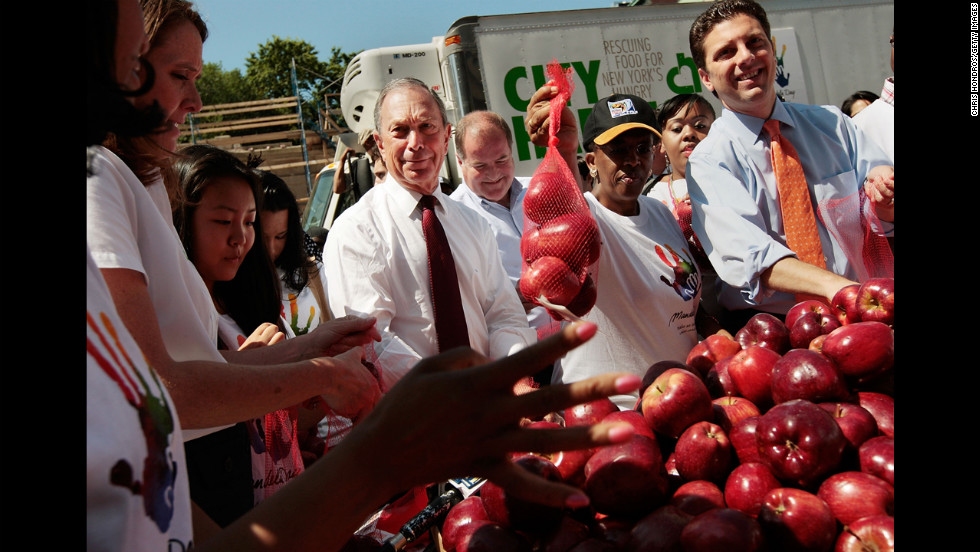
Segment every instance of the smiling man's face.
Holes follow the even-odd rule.
[[[739,14],[731,19],[720,22],[706,35],[704,41],[705,69],[699,69],[699,75],[708,90],[716,92],[725,107],[734,111],[762,118],[768,118],[776,100],[775,84],[776,60],[771,40],[758,20],[746,14]]]

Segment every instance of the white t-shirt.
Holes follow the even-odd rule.
[[[852,119],[855,125],[859,128],[873,141],[884,150],[894,165],[894,138],[895,134],[894,111],[894,105],[879,98],[857,114]]]
[[[554,371],[553,382],[569,383],[604,373],[619,371],[630,372],[642,377],[651,365],[662,360],[684,361],[691,348],[697,343],[695,320],[701,289],[700,273],[685,250],[686,240],[670,210],[658,201],[645,196],[639,196],[640,214],[633,217],[622,216],[602,206],[590,191],[585,196],[599,228],[602,241],[600,260],[591,268],[597,289],[597,300],[592,310],[581,318],[597,323],[598,332],[592,339],[566,354]],[[628,395],[615,395],[611,397],[621,409],[633,409],[638,398],[638,391]]]
[[[144,357],[118,315],[102,276],[91,256],[87,254],[87,329],[86,447],[87,551],[143,551],[188,550],[192,544],[191,504],[180,422],[169,394]]]
[[[282,298],[282,304],[281,315],[294,335],[303,335],[317,327],[320,323],[320,307],[312,288],[309,284],[298,293],[287,285],[282,279],[284,273],[281,269],[277,269],[277,273],[280,279]],[[322,263],[317,263],[319,278],[326,298],[326,272]]]
[[[105,148],[95,146],[93,160],[94,175],[87,177],[87,238],[93,259],[100,269],[119,268],[134,270],[144,274],[164,343],[170,356],[176,361],[196,360],[225,361],[217,349],[218,316],[209,293],[197,270],[187,257],[173,223],[168,195],[161,178],[146,187],[120,158]],[[185,431],[185,438],[191,439],[223,428],[222,427]]]
[[[666,205],[669,209],[673,210],[674,202],[679,200],[688,194],[687,184],[685,179],[676,179],[671,182],[660,181],[655,184],[646,195],[657,200]]]

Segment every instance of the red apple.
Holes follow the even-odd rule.
[[[797,399],[776,405],[759,417],[756,436],[762,462],[768,466],[776,477],[785,483],[805,488],[821,479],[836,469],[841,461],[843,452],[847,443],[839,426],[829,413],[812,402],[801,399]]]
[[[562,480],[570,484],[577,485],[584,482],[584,466],[588,459],[594,452],[595,448],[587,448],[547,453],[541,453],[533,451],[528,451],[517,453],[512,453],[511,457],[515,459],[527,454],[535,454],[549,461],[557,467],[561,475]],[[561,423],[540,420],[529,423],[526,427],[532,429],[561,429]],[[643,425],[646,431],[652,433],[643,421]]]
[[[542,295],[548,302],[559,305],[567,305],[578,293],[582,285],[578,277],[562,259],[552,256],[542,256],[533,262],[522,276],[519,283],[521,293],[528,299],[535,300]]]
[[[868,410],[875,419],[879,430],[883,435],[894,438],[894,400],[891,396],[881,393],[874,392],[858,391],[857,396],[858,404]]]
[[[541,541],[535,549],[541,552],[567,552],[575,546],[590,537],[590,530],[589,526],[569,515],[564,515],[552,533],[542,537]]]
[[[523,262],[528,265],[532,264],[536,260],[542,256],[537,244],[539,232],[539,227],[534,227],[524,232],[521,237],[520,242],[520,250]]]
[[[756,437],[756,430],[761,416],[751,416],[735,423],[729,433],[729,438],[737,458],[740,463],[754,462],[761,462],[761,458]]]
[[[738,391],[729,373],[728,368],[734,356],[718,360],[708,371],[704,378],[705,383],[710,395],[714,399],[731,395],[738,395]]]
[[[459,541],[459,536],[466,526],[476,521],[490,521],[483,503],[483,499],[478,495],[471,495],[455,505],[447,512],[440,529],[444,548],[451,551],[456,547]]]
[[[758,407],[746,398],[729,395],[730,396],[720,397],[713,400],[714,422],[720,426],[726,433],[730,432],[735,423],[752,416],[759,416],[761,413]]]
[[[706,387],[700,378],[692,372],[683,369],[671,368],[662,373],[644,392],[641,398],[641,407],[643,416],[654,431],[665,436],[676,438],[688,427],[697,422],[713,419],[711,398]]]
[[[848,525],[861,518],[876,515],[894,515],[894,487],[877,476],[859,471],[845,471],[830,475],[821,483],[816,495],[824,500],[830,507],[836,519],[843,525]]]
[[[773,403],[771,383],[773,367],[782,355],[768,348],[757,345],[752,345],[733,356],[728,365],[728,372],[739,395],[746,398],[763,411],[768,409]]]
[[[818,405],[830,413],[841,428],[850,449],[856,452],[865,441],[878,435],[879,431],[875,420],[869,411],[857,404],[844,402],[825,402]]]
[[[856,301],[860,284],[850,284],[837,291],[832,300],[831,304],[840,323],[844,325],[860,321],[860,314],[857,309]]]
[[[586,425],[593,425],[599,423],[609,414],[613,412],[620,411],[618,407],[608,396],[592,401],[576,405],[572,407],[568,408],[564,411],[564,422],[566,427],[570,427]]]
[[[712,334],[699,342],[692,348],[685,360],[686,364],[698,372],[703,378],[714,364],[720,360],[732,356],[740,351],[742,347],[738,342],[728,336],[717,334]]]
[[[894,438],[881,435],[866,440],[858,449],[859,467],[861,471],[877,476],[894,486]]]
[[[681,552],[680,541],[682,529],[695,517],[674,505],[667,504],[651,512],[636,522],[631,531],[631,537],[625,550],[629,552],[671,551]]]
[[[835,544],[834,552],[894,552],[895,548],[894,527],[894,516],[870,516],[855,521],[841,532]]]
[[[807,348],[810,350],[817,352],[822,352],[823,344],[826,339],[828,334],[820,334],[811,340]]]
[[[656,435],[647,422],[641,413],[633,410],[618,410],[608,414],[603,418],[602,422],[625,422],[630,424],[634,429],[634,434],[646,436],[656,440]]]
[[[829,333],[822,346],[822,352],[832,360],[846,377],[859,383],[868,381],[892,369],[894,364],[894,331],[884,323],[873,321],[863,321],[842,326]]]
[[[790,327],[790,343],[792,348],[808,348],[811,342],[820,335],[828,334],[842,325],[837,318],[831,314],[827,314],[808,311],[801,314]]]
[[[596,537],[589,537],[568,551],[569,552],[617,552],[617,548],[613,544]]]
[[[690,426],[679,436],[674,450],[677,471],[685,481],[704,480],[719,482],[723,481],[730,471],[732,451],[730,442],[727,435],[721,427],[716,424],[706,421],[701,421]]]
[[[858,291],[855,302],[861,321],[874,321],[881,322],[889,326],[894,326],[894,278],[871,278],[862,283]]]
[[[455,552],[494,552],[505,550],[516,552],[531,552],[532,548],[530,541],[510,527],[488,520],[478,520],[468,525],[466,530],[462,531],[459,536]]]
[[[702,480],[693,480],[684,483],[676,489],[669,502],[682,510],[695,516],[700,514],[710,509],[726,507],[724,494],[718,485],[712,481]]]
[[[797,303],[787,311],[784,322],[787,328],[792,328],[795,324],[799,317],[808,312],[812,312],[820,315],[824,314],[836,317],[833,308],[825,302],[817,299],[808,299]]]
[[[847,399],[850,393],[843,375],[833,361],[823,354],[806,349],[792,349],[786,353],[774,364],[771,375],[771,390],[774,403],[778,404],[797,399],[805,399],[814,403]]]
[[[668,483],[660,449],[655,440],[639,435],[633,435],[630,441],[600,447],[586,464],[584,489],[596,511],[602,514],[616,516],[639,516],[667,503]]]
[[[562,509],[509,496],[505,489],[488,480],[479,490],[490,520],[519,531],[540,534],[553,530],[563,515]],[[558,468],[548,460],[536,455],[528,454],[513,460],[519,467],[552,481],[562,481]]]
[[[529,184],[523,200],[523,208],[525,216],[538,224],[542,224],[553,218],[573,212],[579,208],[575,198],[572,194],[577,191],[565,181],[560,173],[546,172],[539,172],[533,176]]]
[[[719,508],[704,512],[693,519],[682,529],[681,540],[684,552],[755,552],[764,550],[764,537],[760,523],[754,518],[740,511],[730,508]]]
[[[594,307],[597,297],[597,289],[592,276],[587,273],[578,293],[575,296],[566,306],[570,312],[579,317],[585,316]]]
[[[676,453],[671,449],[664,463],[664,467],[667,477],[670,489],[677,489],[684,481],[680,475],[676,468]]]
[[[744,350],[752,346],[761,346],[772,350],[781,355],[790,349],[789,330],[785,323],[774,315],[767,313],[758,313],[749,319],[746,323],[735,335],[735,339]]]
[[[650,384],[665,371],[671,368],[678,368],[686,370],[696,374],[700,377],[699,372],[683,362],[672,360],[661,360],[651,365],[646,371],[642,379],[641,387],[638,395],[642,397],[643,393]]]
[[[600,239],[598,227],[590,212],[586,211],[568,213],[553,218],[541,224],[538,234],[537,246],[542,255],[556,256],[566,262],[573,272],[577,272],[598,260],[600,249]]]
[[[632,518],[626,518],[603,516],[602,514],[593,517],[590,521],[593,529],[592,534],[596,537],[615,546],[615,550],[624,550],[627,546],[631,538],[631,534],[636,520]]]
[[[764,499],[771,490],[783,486],[780,482],[766,465],[759,462],[748,462],[740,464],[734,468],[725,481],[724,492],[725,502],[727,506],[741,511],[753,517],[757,517]]]
[[[815,494],[802,489],[787,487],[774,489],[765,497],[757,519],[758,519],[770,549],[785,552],[803,551],[810,552],[826,552],[830,550],[836,539],[838,531],[835,519],[829,505]]]

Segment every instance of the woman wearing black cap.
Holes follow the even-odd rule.
[[[571,382],[609,371],[632,372],[642,377],[651,365],[662,360],[683,361],[699,339],[701,274],[690,253],[685,236],[668,208],[655,199],[640,194],[654,167],[655,154],[661,138],[654,112],[648,102],[636,96],[615,94],[597,101],[583,128],[584,157],[594,181],[591,192],[586,192],[585,197],[602,235],[602,252],[593,272],[598,292],[596,305],[584,318],[597,324],[601,330],[590,342],[566,355],[555,369],[554,382]],[[528,109],[527,123],[533,137],[535,128],[545,124],[544,114],[539,108],[547,109],[549,94],[546,87],[537,92]],[[638,392],[612,397],[621,409],[634,409],[638,399]],[[715,326],[703,330],[712,333]]]

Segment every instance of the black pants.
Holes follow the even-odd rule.
[[[239,423],[231,427],[184,443],[191,499],[221,527],[225,527],[251,509],[254,504],[254,498],[249,437],[245,423]]]

